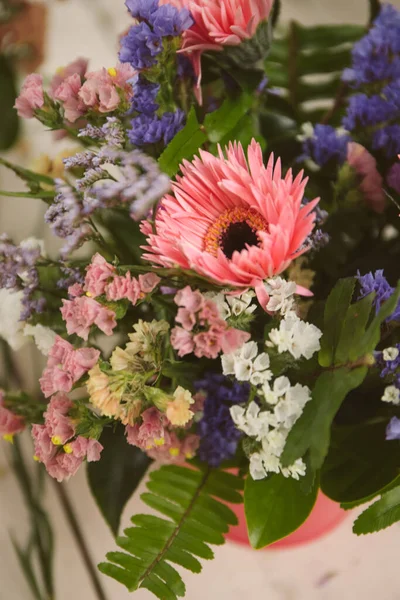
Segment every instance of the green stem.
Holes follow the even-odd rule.
[[[85,566],[87,570],[98,600],[108,600],[103,589],[98,575],[97,570],[92,561],[88,547],[85,540],[71,502],[68,496],[66,489],[63,484],[61,484],[53,480],[55,489],[63,509],[72,533],[79,550]]]

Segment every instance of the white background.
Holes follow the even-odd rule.
[[[201,575],[185,574],[188,600],[262,599],[271,600],[376,600],[398,600],[400,596],[400,581],[398,551],[400,540],[400,531],[397,525],[379,534],[358,538],[351,533],[352,514],[337,530],[319,541],[293,550],[255,551],[231,544],[215,549],[216,559],[205,564]],[[63,2],[51,0],[47,58],[42,68],[43,74],[50,75],[58,67],[78,56],[88,56],[92,68],[113,66],[116,60],[116,36],[130,24],[121,0],[71,0]],[[9,540],[10,531],[22,542],[27,535],[27,517],[19,489],[7,464],[5,443],[0,442],[0,600],[30,600],[31,596],[21,573]],[[56,534],[55,574],[57,600],[96,600],[51,483],[47,487],[46,502]],[[285,18],[295,18],[305,23],[332,22],[366,22],[366,0],[282,0]],[[106,552],[116,547],[89,493],[83,468],[66,486],[78,512],[80,520],[95,562],[103,560]],[[51,235],[42,227],[43,208],[31,201],[16,199],[0,200],[0,229],[14,236],[16,240],[32,235],[46,238],[50,247],[55,247]],[[49,133],[45,133],[30,121],[25,128],[30,137],[21,142],[10,158],[29,165],[34,156],[43,152],[53,153],[55,149]],[[28,381],[32,382],[40,371],[32,350],[26,349],[20,355],[20,366]],[[123,587],[101,575],[109,600],[123,600],[132,597]],[[128,524],[130,515],[143,509],[137,493],[124,511],[123,526]],[[18,184],[0,169],[0,188],[5,189],[18,189]],[[152,597],[146,590],[140,590],[134,597],[140,600]],[[400,0],[393,2],[400,9]]]

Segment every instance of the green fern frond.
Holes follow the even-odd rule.
[[[140,496],[146,505],[168,518],[141,514],[134,516],[131,520],[134,526],[126,529],[123,536],[117,539],[117,545],[126,552],[115,551],[107,554],[107,561],[99,565],[100,571],[125,585],[130,592],[144,587],[161,600],[174,600],[185,595],[185,586],[180,575],[170,563],[176,564],[198,574],[202,567],[198,559],[213,559],[213,553],[209,545],[222,545],[225,540],[224,535],[229,531],[229,526],[237,523],[237,517],[224,502],[239,503],[243,501],[242,495],[243,483],[242,479],[229,473],[212,469],[198,470],[173,465],[169,465],[151,473],[147,485],[148,491]]]

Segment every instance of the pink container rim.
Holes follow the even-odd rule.
[[[277,549],[293,547],[311,542],[330,532],[343,522],[349,511],[344,511],[338,504],[327,497],[321,492],[319,492],[314,508],[308,518],[295,532],[267,547],[266,549]],[[232,526],[226,536],[227,539],[241,544],[249,546],[244,509],[244,504],[239,505],[230,505],[231,509],[234,511],[238,518],[239,522],[238,526]]]

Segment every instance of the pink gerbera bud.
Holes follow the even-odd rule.
[[[37,74],[31,74],[26,77],[20,94],[16,100],[14,107],[16,108],[19,116],[28,119],[33,118],[35,110],[42,108],[44,104],[43,83],[42,75]]]
[[[109,281],[115,274],[115,268],[110,264],[97,252],[93,257],[91,262],[86,269],[86,273],[84,290],[87,292],[88,296],[95,297],[99,296],[105,293],[105,290]]]
[[[174,195],[167,195],[161,200],[155,221],[155,233],[147,233],[148,248],[144,258],[154,263],[166,266],[178,265],[185,269],[192,269],[220,284],[228,284],[239,290],[250,288],[258,289],[263,281],[284,271],[294,259],[309,250],[306,241],[314,227],[316,199],[303,206],[302,202],[307,181],[301,172],[294,180],[291,169],[282,177],[280,159],[275,163],[272,155],[265,167],[261,147],[254,139],[248,149],[246,157],[241,144],[234,143],[216,156],[200,149],[200,156],[181,165],[182,176],[178,176],[173,186]],[[185,288],[178,293],[175,302],[190,309],[184,296],[193,294]]]

